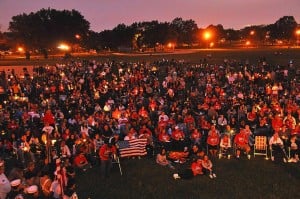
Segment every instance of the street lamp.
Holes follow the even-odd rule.
[[[24,48],[22,47],[18,47],[17,50],[19,53],[23,53],[24,52]]]
[[[77,40],[81,39],[81,36],[78,34],[76,34],[75,37]]]
[[[170,41],[167,45],[170,50],[174,51],[175,45],[175,44],[171,42]]]
[[[300,33],[300,29],[297,29],[295,33],[296,33],[297,39],[297,46],[299,46],[299,41],[300,43],[299,39]]]
[[[249,40],[248,41],[247,40],[245,44],[247,48],[248,47],[249,47],[251,43]]]
[[[211,37],[211,33],[209,31],[205,31],[203,35],[203,36],[205,40],[209,40]]]
[[[209,40],[211,39],[212,35],[210,31],[206,31],[203,33],[203,37],[206,42],[207,42],[209,48]]]
[[[70,50],[70,46],[67,45],[62,43],[63,44],[60,44],[57,48],[63,51],[67,51]]]

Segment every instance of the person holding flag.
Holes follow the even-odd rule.
[[[110,176],[109,175],[112,165],[112,161],[117,152],[117,151],[114,141],[115,143],[114,137],[110,137],[107,144],[102,145],[99,151],[99,155],[101,162],[101,176],[106,178]]]

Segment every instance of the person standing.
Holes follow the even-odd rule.
[[[6,176],[4,172],[5,170],[4,161],[0,160],[0,199],[6,199],[7,194],[11,191],[11,186],[10,182]]]
[[[117,150],[115,145],[114,144],[113,138],[110,138],[107,144],[102,145],[99,151],[99,155],[101,162],[101,173],[102,177],[109,177],[109,175],[112,165],[112,161],[114,157],[116,154]]]

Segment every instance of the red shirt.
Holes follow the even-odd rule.
[[[200,138],[201,138],[202,134],[197,130],[193,130],[193,132],[191,134],[191,139],[194,140]]]
[[[219,144],[219,140],[220,140],[218,135],[216,134],[211,134],[213,135],[209,135],[207,139],[207,144],[211,145],[212,146],[217,146]]]
[[[274,118],[272,121],[272,125],[273,129],[278,129],[282,127],[283,125],[283,120],[280,118]]]
[[[184,134],[183,131],[176,129],[172,132],[172,138],[175,140],[179,140],[184,138]]]
[[[249,112],[247,116],[247,119],[250,121],[254,121],[256,118],[256,113],[254,112]]]
[[[237,134],[234,139],[234,143],[238,145],[238,146],[248,144],[248,139],[247,135],[242,132],[241,132]]]
[[[192,124],[196,122],[195,121],[193,117],[191,116],[187,116],[186,118],[185,116],[184,123],[188,124]]]
[[[170,140],[170,136],[168,134],[164,133],[160,133],[158,138],[160,142],[169,142]]]
[[[77,155],[74,159],[74,165],[77,166],[78,166],[82,164],[87,163],[87,160],[85,156],[81,154]]]
[[[202,164],[197,162],[193,162],[191,166],[192,171],[194,176],[198,175],[202,173]]]
[[[48,123],[50,125],[54,125],[55,124],[54,115],[50,112],[52,111],[47,111],[44,116],[43,121],[44,123]]]
[[[107,146],[109,145],[105,144],[100,148],[99,152],[99,156],[101,160],[108,160],[110,159],[112,154],[116,154],[116,147],[114,146],[109,147]]]

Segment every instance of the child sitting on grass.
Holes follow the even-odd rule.
[[[171,161],[167,160],[166,152],[165,148],[162,148],[160,152],[160,153],[157,154],[156,159],[156,163],[158,163],[158,164],[163,166],[167,166],[172,169],[176,169],[175,168],[172,164]]]
[[[216,178],[216,175],[213,171],[213,165],[211,161],[207,155],[205,155],[202,161],[202,164],[203,170],[205,174],[208,173],[209,173],[209,176],[211,179]]]

